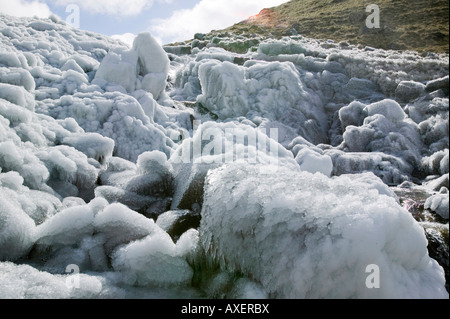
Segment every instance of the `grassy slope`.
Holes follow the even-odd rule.
[[[291,0],[291,1],[269,10],[264,10],[263,14],[239,23],[222,31],[238,33],[254,33],[264,35],[272,34],[273,38],[289,34],[290,29],[295,28],[300,35],[325,40],[346,41],[352,44],[361,44],[386,49],[412,50],[422,52],[428,52],[449,53],[449,0],[443,0],[305,0]],[[381,29],[366,29],[365,24],[366,17],[370,14],[365,11],[366,5],[374,3],[380,7]]]

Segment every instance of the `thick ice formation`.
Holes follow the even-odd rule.
[[[289,167],[293,170],[299,169],[291,153],[276,142],[277,136],[271,136],[271,132],[262,132],[248,125],[231,123],[223,123],[205,122],[196,129],[192,138],[185,139],[175,152],[171,155],[170,162],[175,170],[175,191],[171,209],[193,209],[193,204],[201,204],[203,197],[203,190],[204,178],[209,170],[234,161],[244,160],[250,163],[259,163],[279,165]]]
[[[449,298],[445,289],[443,272],[438,264],[428,256],[426,239],[423,230],[407,212],[392,197],[382,194],[370,184],[344,177],[330,179],[321,174],[299,173],[280,167],[275,174],[269,174],[267,166],[234,164],[209,172],[205,185],[205,199],[200,230],[201,241],[206,250],[225,267],[247,274],[262,284],[272,297],[283,298]],[[366,289],[366,268],[371,265],[378,265],[381,276],[380,289]],[[288,193],[283,191],[287,186],[292,190]]]
[[[448,220],[449,218],[449,192],[447,188],[446,187],[442,187],[439,193],[436,194],[428,198],[425,203],[424,208],[435,212],[441,216],[443,218]]]
[[[430,231],[435,223],[416,223],[399,205],[399,200],[388,185],[422,183],[429,191],[423,207],[437,220],[448,220],[448,81],[448,56],[364,49],[294,36],[276,40],[243,37],[198,35],[192,43],[162,49],[148,32],[137,36],[131,48],[99,34],[74,29],[54,15],[48,19],[0,17],[0,282],[0,298],[190,298],[341,297],[362,298],[385,297],[416,298],[448,297],[443,284],[442,269],[428,257],[422,227],[427,228],[427,235],[448,231],[448,223]],[[377,264],[381,271],[381,289],[368,289],[365,285],[367,265]],[[216,269],[210,259],[217,260],[223,269]],[[80,277],[69,271],[79,268]],[[72,287],[79,278],[80,288]],[[440,262],[448,273],[448,264]]]
[[[279,121],[298,128],[305,127],[302,131],[312,141],[317,143],[326,142],[326,124],[327,120],[320,103],[320,99],[312,92],[308,92],[303,86],[298,72],[293,64],[289,62],[261,62],[249,61],[245,63],[243,67],[235,65],[229,62],[218,62],[213,60],[199,66],[199,78],[203,93],[197,99],[200,104],[221,119],[227,119],[242,116],[249,116],[255,113],[271,120]]]
[[[169,70],[169,60],[166,53],[151,35],[151,33],[141,33],[135,38],[132,50],[127,50],[119,47],[116,52],[111,50],[101,63],[97,72],[95,78],[105,80],[109,83],[114,83],[120,85],[129,93],[141,88],[151,93],[155,99],[159,99],[165,88],[167,77]]]

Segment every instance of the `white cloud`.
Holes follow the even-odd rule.
[[[62,6],[70,4],[74,4],[78,5],[82,9],[94,14],[102,14],[116,16],[135,16],[141,13],[145,10],[150,8],[154,3],[155,1],[159,2],[168,3],[172,2],[173,0],[97,0],[93,1],[81,0],[53,0],[56,5]]]
[[[36,0],[31,1],[23,0],[0,0],[0,12],[13,16],[20,17],[31,17],[35,16],[43,18],[47,18],[52,13],[49,8],[46,4]]]
[[[215,29],[222,29],[258,13],[264,8],[272,7],[287,2],[287,0],[201,0],[194,8],[175,11],[172,16],[166,19],[155,19],[151,21],[152,25],[150,29],[155,36],[163,39],[165,43],[192,39],[194,34],[198,32],[208,32]]]

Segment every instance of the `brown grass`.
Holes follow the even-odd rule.
[[[279,37],[290,34],[290,29],[295,28],[298,33],[304,36],[324,40],[332,39],[337,42],[346,41],[352,44],[358,44],[386,49],[409,50],[424,52],[449,53],[449,0],[443,0],[292,0],[289,2],[262,12],[256,16],[223,30],[239,34],[246,33],[253,33],[265,36]],[[374,3],[380,7],[381,29],[366,29],[365,24],[366,17],[370,14],[365,11],[366,5]]]

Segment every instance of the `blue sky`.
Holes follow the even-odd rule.
[[[76,5],[80,11],[80,29],[88,30],[131,41],[134,34],[144,31],[150,31],[162,44],[192,39],[195,32],[208,32],[214,29],[221,29],[243,20],[267,7],[272,7],[288,1],[286,0],[98,0],[94,1],[78,0],[0,0],[0,12],[18,16],[33,16],[46,17],[53,12],[64,20],[70,16],[71,12],[66,12],[66,8],[70,5]]]

